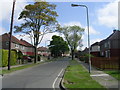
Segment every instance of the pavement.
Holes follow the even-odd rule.
[[[91,67],[91,75],[89,75],[93,78],[92,79],[96,81],[100,84],[105,87],[109,90],[120,90],[120,85],[119,81],[108,74],[107,74],[102,71],[95,69],[97,68]],[[81,61],[77,61],[80,62],[80,63],[87,71],[89,69],[89,65],[88,64]]]
[[[64,70],[67,66],[68,64],[69,66],[69,60],[68,58],[64,58],[56,61],[50,62],[49,62],[38,65],[34,66],[36,67],[29,68],[22,70],[11,73],[7,75],[4,75],[2,79],[2,86],[3,90],[5,88],[24,88],[22,89],[27,88],[39,88],[37,89],[41,88],[39,89],[45,88],[50,89],[57,88],[57,89],[59,88],[59,84],[62,78],[64,71]]]
[[[24,64],[18,65],[10,66],[11,68],[18,67],[30,64],[34,64],[32,63],[26,63],[28,64]],[[7,67],[0,67],[0,70],[7,70],[9,68]]]

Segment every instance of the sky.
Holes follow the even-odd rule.
[[[84,49],[87,45],[87,34],[86,9],[83,7],[71,7],[71,4],[83,4],[87,6],[89,10],[89,14],[90,32],[90,44],[92,44],[98,41],[100,41],[108,37],[112,33],[114,29],[118,29],[118,0],[109,0],[105,2],[102,0],[98,2],[97,2],[94,0],[82,0],[78,2],[78,0],[72,0],[68,1],[68,0],[66,2],[63,0],[61,0],[63,2],[59,2],[60,0],[55,2],[52,2],[56,0],[51,0],[51,2],[49,2],[57,5],[56,10],[59,16],[57,17],[57,21],[62,25],[60,26],[71,25],[69,26],[77,25],[83,28],[85,28],[85,31],[82,37],[82,42],[83,46],[82,49]],[[0,35],[4,33],[8,33],[10,30],[10,22],[12,7],[12,1],[14,0],[1,0],[0,3]],[[33,2],[31,2],[27,0],[17,0],[16,3],[15,8],[14,21],[14,25],[19,25],[24,21],[16,19],[18,18],[20,13],[24,8],[24,6],[29,4]],[[54,35],[60,35],[60,34],[56,32],[57,33],[52,33],[45,35],[40,45],[38,46],[44,46],[49,44],[49,41],[47,41],[52,39],[50,38]],[[29,36],[28,35],[24,35],[20,33],[15,34],[15,33],[12,34],[18,38],[18,39],[22,39],[21,38],[30,42]],[[14,31],[14,29],[12,30]],[[63,38],[63,35],[62,36]]]

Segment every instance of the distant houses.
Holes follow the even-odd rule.
[[[22,39],[18,40],[20,39],[18,39],[14,36],[12,36],[11,49],[14,50],[20,51],[24,54],[22,55],[34,55],[34,46],[29,43],[26,41]],[[2,42],[2,49],[4,49],[8,50],[9,48],[9,42],[10,34],[6,33],[2,35],[1,34],[0,38],[2,38],[0,41],[1,44]]]
[[[100,56],[100,42],[97,42],[91,45],[91,49],[89,50],[91,50],[91,54],[94,56]]]
[[[38,53],[38,55],[45,56],[49,56],[50,54],[50,52],[48,48],[41,46],[43,47],[40,47],[37,49]]]
[[[112,34],[108,37],[100,42],[100,54],[101,56],[110,58],[111,57],[119,57],[120,59],[120,31],[118,30],[114,30]]]
[[[119,56],[120,52],[120,31],[118,30],[113,30],[113,33],[105,39],[99,42],[97,42],[93,44],[92,44],[90,48],[91,48],[90,51],[91,49],[91,53],[93,56],[100,57],[104,57],[108,58],[115,57],[119,57],[120,59],[120,54]]]
[[[120,63],[119,64],[120,60],[120,31],[118,30],[113,30],[113,33],[105,39],[99,42],[95,42],[95,43],[91,45],[90,50],[90,54],[92,55],[91,60],[91,64],[96,67],[102,69],[120,69],[119,65]],[[80,60],[81,60],[85,59],[83,60],[88,63],[88,56],[85,55],[88,54],[88,50],[90,49],[86,48],[84,50],[80,52],[82,56],[79,56]],[[84,58],[81,58],[82,57]]]

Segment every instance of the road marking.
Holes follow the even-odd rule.
[[[55,90],[55,84],[57,80],[61,73],[62,73],[63,70],[63,68],[55,79],[52,86]]]

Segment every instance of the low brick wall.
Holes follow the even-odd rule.
[[[93,57],[92,56],[91,61],[92,66],[93,66],[100,69],[113,69],[118,70],[119,68],[119,64],[120,62],[118,57],[111,58],[97,57]]]

